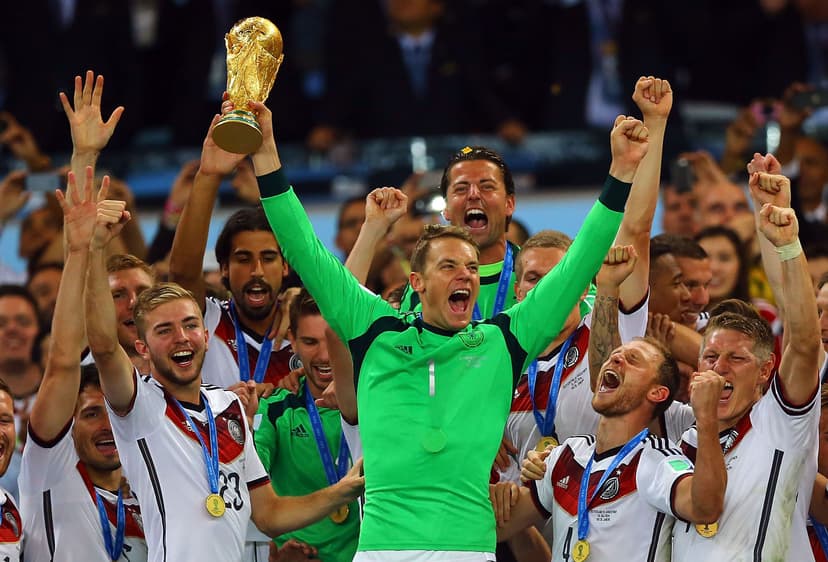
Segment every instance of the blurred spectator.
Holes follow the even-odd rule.
[[[8,112],[0,112],[0,144],[8,148],[12,155],[17,159],[25,163],[28,169],[33,172],[40,172],[51,168],[51,159],[41,151],[31,131],[19,124],[17,120]]]
[[[387,22],[380,23],[372,19],[360,25],[359,34],[347,28],[347,41],[339,45],[348,58],[341,55],[328,61],[326,75],[328,89],[317,124],[308,137],[309,147],[326,152],[341,133],[350,133],[359,138],[416,135],[430,135],[499,129],[513,141],[520,140],[523,130],[504,103],[495,96],[488,80],[486,62],[483,58],[479,33],[465,25],[446,17],[444,0],[388,0],[387,5]]]
[[[826,223],[828,216],[824,199],[824,194],[828,188],[828,142],[822,141],[806,136],[801,136],[796,143],[795,154],[798,165],[798,176],[791,190],[797,194],[799,209],[797,213],[801,220],[817,223]]]
[[[26,287],[37,302],[40,325],[47,333],[52,322],[63,266],[63,262],[49,262],[36,265],[30,272]]]
[[[348,199],[341,204],[337,220],[337,231],[335,237],[335,245],[342,252],[343,260],[347,258],[353,248],[365,219],[365,196],[360,195]]]
[[[828,271],[828,241],[824,240],[822,242],[805,247],[805,253],[807,257],[808,268],[816,291],[819,281]]]
[[[63,260],[62,219],[59,214],[60,210],[55,198],[50,194],[45,205],[34,210],[23,219],[21,226],[18,252],[21,258],[27,260],[30,269],[40,263]]]
[[[743,243],[734,231],[724,226],[712,226],[704,229],[697,234],[695,238],[710,258],[712,278],[709,288],[710,303],[708,308],[712,308],[723,300],[735,298],[745,301],[750,301],[748,281],[749,263],[745,253]]]
[[[518,246],[521,247],[530,236],[530,234],[526,226],[520,221],[512,218],[507,228],[506,236],[508,241]]]
[[[696,208],[696,199],[692,189],[680,190],[673,184],[663,186],[662,193],[662,229],[665,233],[688,237],[692,237],[697,229],[695,220]]]
[[[16,424],[20,444],[24,443],[26,436],[26,426],[30,410],[41,381],[42,373],[39,364],[35,361],[36,355],[35,346],[39,332],[37,304],[32,296],[24,287],[13,285],[1,285],[0,290],[0,378],[8,384],[14,399]]]

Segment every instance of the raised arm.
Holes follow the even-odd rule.
[[[104,83],[104,76],[98,75],[96,79],[93,70],[87,70],[84,79],[75,75],[73,105],[69,101],[68,97],[64,92],[60,92],[59,96],[70,126],[73,149],[71,160],[71,169],[77,178],[85,177],[85,171],[88,166],[95,167],[99,155],[110,139],[124,111],[124,106],[117,107],[105,123],[102,118],[101,105]],[[67,191],[67,201],[72,204],[71,192]]]
[[[791,207],[791,196],[790,183],[781,175],[781,165],[772,154],[762,155],[756,152],[752,159],[747,165],[747,169],[750,175],[749,180],[749,189],[753,203],[754,217],[761,254],[762,264],[781,317],[784,318],[784,301],[782,293],[782,280],[781,263],[772,243],[764,236],[759,228],[761,221],[759,213],[765,204],[770,204],[782,208]],[[761,174],[765,174],[765,181],[760,181]]]
[[[647,151],[647,129],[640,121],[630,117],[618,116],[610,136],[613,159],[603,192],[586,218],[582,227],[571,246],[557,266],[542,279],[523,301],[507,310],[505,314],[511,318],[510,328],[516,337],[520,346],[526,353],[526,364],[539,354],[553,337],[559,332],[566,318],[599,268],[617,233],[632,182],[639,164]]]
[[[396,311],[378,296],[363,289],[353,276],[317,238],[307,215],[284,175],[273,135],[272,118],[271,112],[262,103],[250,102],[250,107],[257,112],[264,139],[262,146],[252,157],[254,168],[259,181],[263,207],[270,224],[287,260],[302,279],[309,292],[316,301],[323,316],[335,332],[344,342],[349,343],[351,338],[363,333],[373,321],[382,316],[398,317]]]
[[[615,243],[619,245],[634,245],[638,257],[636,266],[631,275],[621,284],[619,297],[622,307],[627,309],[637,306],[647,295],[649,280],[649,246],[655,210],[657,206],[660,180],[663,145],[667,122],[673,100],[671,88],[668,81],[651,76],[638,78],[632,98],[642,113],[643,121],[649,132],[649,147],[636,172],[619,231]]]
[[[72,419],[75,407],[75,400],[80,384],[80,360],[85,338],[84,314],[77,310],[78,303],[82,301],[89,256],[89,245],[96,222],[97,206],[92,193],[93,172],[90,166],[86,171],[83,189],[77,188],[74,174],[70,172],[68,178],[69,192],[73,198],[72,205],[68,204],[63,193],[57,190],[56,195],[64,214],[64,229],[67,245],[66,259],[58,292],[52,324],[52,335],[45,373],[29,418],[30,430],[44,441],[53,441]],[[106,191],[102,189],[99,197],[106,197]]]
[[[594,391],[599,375],[601,367],[611,355],[612,351],[621,345],[621,337],[618,329],[619,295],[621,286],[637,268],[637,252],[634,246],[612,246],[596,278],[596,295],[589,338],[589,347],[588,351],[591,389]]]
[[[718,417],[717,412],[719,399],[725,382],[724,378],[713,371],[708,371],[701,373],[695,373],[690,385],[690,397],[698,432],[698,446],[694,474],[681,480],[676,487],[674,503],[676,514],[683,520],[698,524],[716,522],[722,513],[727,477],[723,454],[719,439]]]
[[[90,245],[89,268],[86,278],[86,293],[85,300],[87,340],[99,371],[102,389],[109,404],[117,412],[126,414],[135,394],[134,367],[129,357],[118,341],[116,315],[113,299],[109,288],[106,267],[106,247],[113,238],[118,235],[123,225],[129,218],[129,214],[125,210],[125,203],[121,201],[104,200],[99,202],[95,228]],[[109,178],[103,177],[102,192],[108,186]]]
[[[245,156],[227,152],[219,148],[212,139],[212,132],[219,119],[219,115],[214,115],[203,144],[199,170],[195,176],[194,183],[178,224],[170,255],[170,276],[172,280],[193,293],[203,312],[206,305],[206,286],[202,274],[203,262],[208,236],[210,221],[222,179],[236,168]]]
[[[819,381],[819,363],[822,353],[821,336],[815,296],[805,257],[802,251],[798,237],[798,222],[793,209],[765,204],[761,210],[759,227],[762,233],[775,247],[781,261],[782,273],[782,296],[786,304],[784,324],[784,329],[790,333],[786,346],[783,350],[779,372],[786,400],[796,405],[804,405],[813,398],[818,389]],[[760,182],[772,178],[760,173]]]
[[[407,212],[408,197],[401,190],[391,187],[384,187],[372,190],[366,198],[366,219],[360,231],[353,248],[345,262],[345,266],[361,284],[365,283],[376,252],[377,245],[384,239],[392,225]]]
[[[260,486],[250,491],[252,510],[252,520],[258,529],[269,536],[275,537],[291,531],[305,527],[323,518],[341,506],[349,503],[361,494],[364,488],[364,478],[361,474],[362,464],[361,458],[338,483],[304,496],[277,496],[271,485]]]

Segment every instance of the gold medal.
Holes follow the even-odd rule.
[[[577,542],[574,546],[572,553],[572,558],[574,562],[583,562],[589,557],[590,551],[590,547],[587,541],[582,539]]]
[[[590,551],[589,543],[585,540],[579,540],[574,546],[572,553],[572,558],[574,562],[583,562],[589,557]]]
[[[707,524],[698,524],[694,526],[698,534],[705,538],[712,538],[717,534],[718,530],[718,522],[715,522]]]
[[[553,448],[559,446],[559,442],[555,437],[551,436],[547,436],[541,438],[538,442],[535,449],[538,452],[543,452],[549,447]]]
[[[206,508],[209,514],[217,518],[222,516],[225,512],[226,508],[225,503],[221,496],[217,494],[211,494],[207,496],[205,503]]]
[[[349,509],[348,505],[343,505],[331,513],[329,517],[334,523],[338,524],[342,524],[347,520],[349,513]]]

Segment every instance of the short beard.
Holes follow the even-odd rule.
[[[246,318],[254,321],[265,320],[272,312],[276,303],[275,299],[269,303],[269,304],[259,308],[252,308],[247,306],[242,297],[241,299],[235,297],[234,295],[233,300],[239,311],[241,311]]]
[[[86,461],[81,461],[86,465],[97,471],[103,472],[104,471],[113,471],[121,468],[122,466],[120,460],[116,460],[111,462],[103,463],[93,462],[88,460]]]

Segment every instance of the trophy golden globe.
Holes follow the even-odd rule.
[[[212,136],[216,144],[225,151],[240,154],[248,154],[256,151],[262,144],[262,133],[255,114],[249,110],[248,101],[264,102],[270,92],[283,59],[283,41],[279,29],[269,20],[259,17],[250,17],[237,22],[225,37],[227,56],[227,93],[234,106],[234,110],[222,116],[213,131]]]

